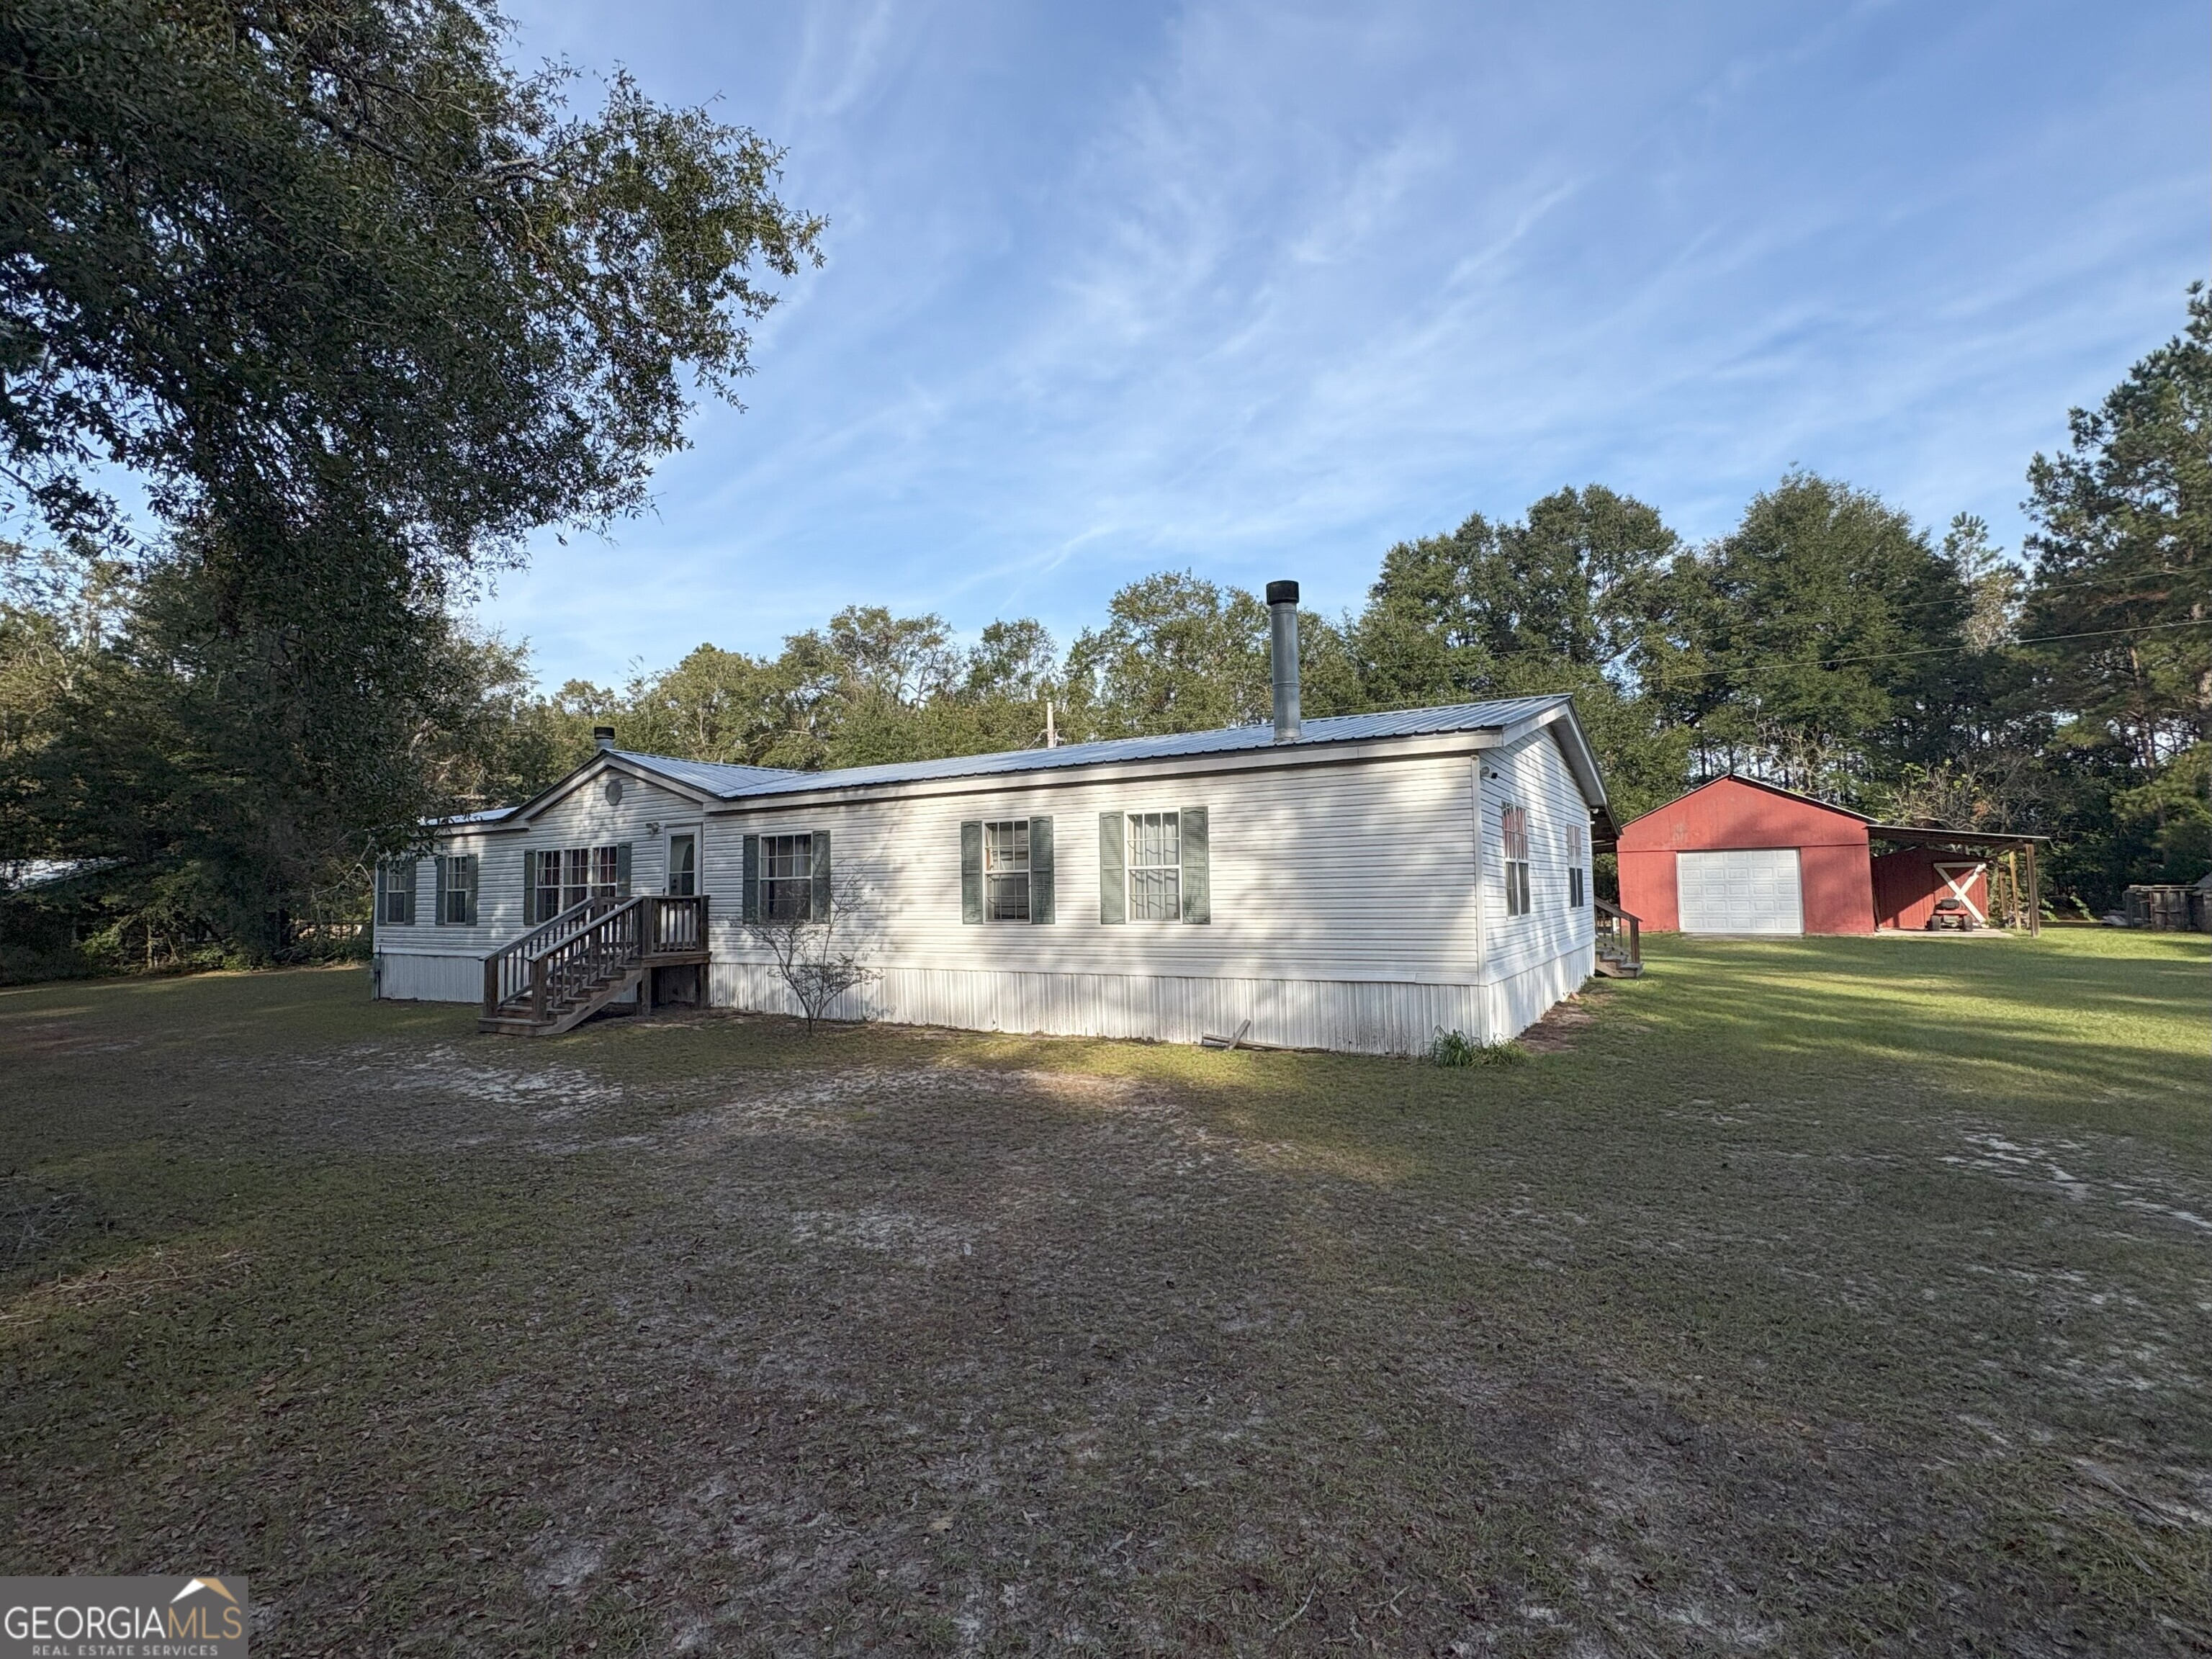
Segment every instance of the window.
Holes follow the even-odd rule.
[[[696,836],[692,834],[672,834],[670,838],[666,893],[672,896],[691,896],[696,895]]]
[[[761,868],[759,910],[762,919],[773,921],[803,921],[811,919],[811,872],[813,837],[808,834],[763,836],[760,837]]]
[[[376,921],[384,925],[409,926],[414,923],[416,862],[412,860],[386,860],[379,866],[379,900]]]
[[[472,926],[476,921],[477,855],[471,854],[440,857],[436,861],[440,886],[437,901],[437,920],[441,925]]]
[[[1571,823],[1567,829],[1568,878],[1568,908],[1575,909],[1583,908],[1587,902],[1584,866],[1587,856],[1587,832],[1583,826]]]
[[[1178,811],[1128,814],[1127,842],[1127,916],[1131,921],[1176,921],[1182,920],[1180,822]]]
[[[535,866],[533,902],[531,918],[535,923],[550,921],[562,910],[562,852],[554,849],[538,851],[532,855]]]
[[[1507,915],[1516,916],[1527,915],[1530,909],[1528,814],[1526,807],[1510,805],[1501,808],[1501,825]]]
[[[548,921],[587,899],[622,896],[626,887],[628,858],[625,846],[538,850],[532,859],[532,921],[538,922]]]
[[[1030,826],[1027,820],[987,822],[983,826],[983,842],[986,920],[1029,922],[1031,912],[1030,846]]]

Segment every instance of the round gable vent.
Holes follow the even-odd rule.
[[[610,777],[605,783],[604,791],[605,798],[610,805],[619,805],[623,795],[623,781],[618,777]]]

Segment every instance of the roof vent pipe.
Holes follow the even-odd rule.
[[[1300,591],[1297,581],[1280,580],[1268,583],[1265,592],[1270,612],[1272,695],[1274,742],[1297,742],[1301,735],[1297,606]]]
[[[616,729],[611,726],[596,726],[593,729],[593,738],[596,746],[602,750],[611,750],[614,747],[616,738]]]

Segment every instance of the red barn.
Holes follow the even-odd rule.
[[[1942,899],[1960,899],[1977,927],[2006,921],[2037,932],[2039,914],[2034,864],[2035,838],[1880,823],[1863,814],[1755,780],[1731,775],[1717,779],[1622,827],[1616,845],[1622,908],[1653,929],[1696,933],[1870,934],[1878,928],[1924,928]],[[2025,881],[2015,865],[2008,867],[2004,917],[1991,917],[1991,860],[2026,854]]]

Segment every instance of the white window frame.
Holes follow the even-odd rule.
[[[1589,893],[1589,878],[1587,872],[1587,830],[1584,825],[1571,823],[1566,827],[1568,871],[1567,907],[1572,911],[1587,907]]]
[[[1509,917],[1526,916],[1530,911],[1528,811],[1525,805],[1508,804],[1500,805],[1502,866],[1505,891],[1505,911]]]
[[[811,831],[760,836],[757,909],[763,921],[804,922],[811,920],[813,836]],[[797,904],[781,913],[776,906],[779,890],[783,890],[788,903],[788,891],[796,888]],[[779,860],[786,866],[779,872]]]
[[[406,913],[411,908],[418,880],[418,860],[411,859],[392,859],[384,860],[379,872],[377,924],[380,927],[411,925]]]
[[[436,921],[439,926],[475,926],[475,918],[470,914],[469,887],[458,881],[464,860],[477,860],[478,855],[472,854],[451,854],[435,861],[434,867],[449,884],[441,884],[436,895]]]
[[[1127,922],[1180,922],[1182,919],[1181,810],[1127,812],[1125,816],[1123,854],[1124,915]],[[1158,853],[1173,854],[1141,862],[1147,830],[1158,832],[1154,847]],[[1139,892],[1146,895],[1140,910]]]
[[[598,847],[562,847],[532,848],[528,907],[532,926],[548,921],[588,898],[618,896],[620,850],[615,844]],[[544,881],[549,860],[557,881],[553,884]],[[553,894],[552,908],[547,909],[545,895]]]
[[[1030,923],[1033,897],[1029,819],[984,820],[981,823],[985,922]],[[994,844],[1002,836],[1007,844],[1002,848]]]

